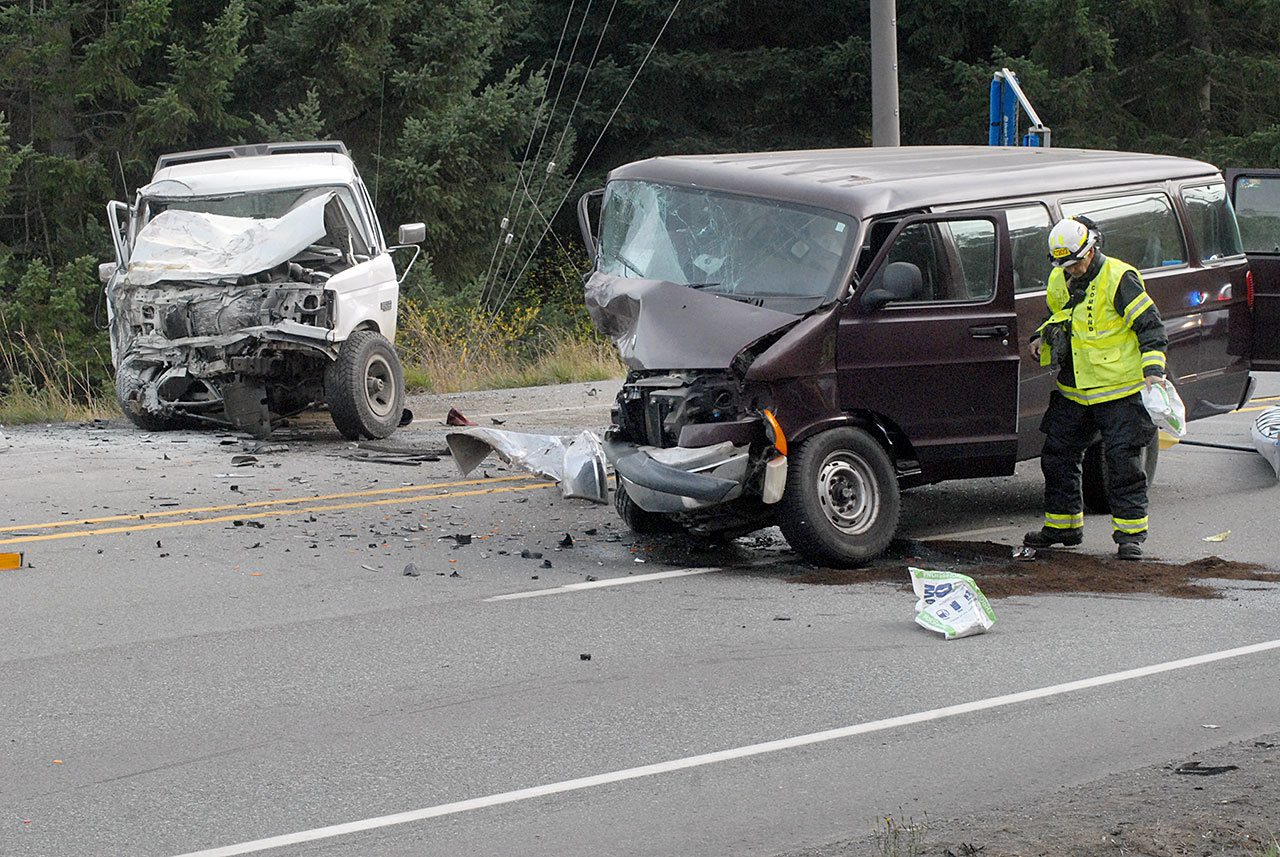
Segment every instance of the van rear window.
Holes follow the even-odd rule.
[[[1198,248],[1202,261],[1207,262],[1242,254],[1241,236],[1231,204],[1227,196],[1225,184],[1216,183],[1202,186],[1184,187],[1181,192],[1191,234]]]
[[[1103,252],[1142,270],[1150,270],[1186,263],[1186,252],[1179,224],[1168,197],[1164,193],[1150,192],[1084,201],[1063,202],[1062,207],[1063,216],[1087,215],[1097,223],[1103,235]]]

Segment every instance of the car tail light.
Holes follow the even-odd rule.
[[[1246,274],[1246,304],[1251,311],[1254,306],[1255,296],[1255,278],[1253,273],[1250,269]]]

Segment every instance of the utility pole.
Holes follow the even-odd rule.
[[[870,0],[872,115],[872,146],[900,146],[896,17],[896,0]]]

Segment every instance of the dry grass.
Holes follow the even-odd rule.
[[[29,337],[23,329],[12,330],[0,323],[0,425],[77,421],[118,416],[119,410],[113,399],[105,397],[91,384],[89,367],[76,365],[68,358],[65,346],[60,338],[49,344],[38,337]]]
[[[505,312],[495,320],[481,308],[450,309],[404,302],[396,340],[405,371],[407,387],[412,391],[453,392],[482,389],[494,389],[608,379],[626,375],[612,345],[585,331],[549,331],[539,327],[538,307],[520,307]]]

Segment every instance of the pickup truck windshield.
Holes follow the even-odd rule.
[[[851,221],[833,213],[717,192],[634,181],[609,182],[602,206],[598,268],[603,273],[619,277],[665,280],[716,294],[757,302],[806,303],[814,307],[835,293],[850,249]]]

